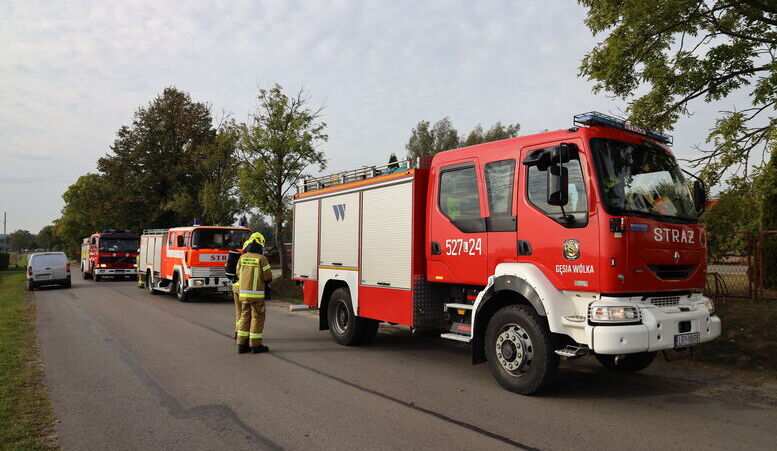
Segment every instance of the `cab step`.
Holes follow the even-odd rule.
[[[586,346],[577,346],[567,345],[564,349],[555,350],[555,353],[560,356],[569,359],[574,359],[582,357],[589,353],[589,348]]]
[[[469,343],[471,340],[470,336],[465,335],[456,333],[444,333],[439,335],[441,336],[439,337],[443,338],[462,342]]]
[[[456,303],[446,303],[445,306],[446,309],[455,309],[468,310],[472,310],[474,305],[470,304]]]

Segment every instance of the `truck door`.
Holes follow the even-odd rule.
[[[427,250],[428,254],[427,277],[429,281],[464,284],[485,285],[487,277],[487,246],[486,225],[482,200],[484,196],[482,176],[478,160],[473,158],[443,166],[432,173],[433,193],[429,200],[430,242]]]
[[[572,145],[568,161],[563,164],[568,174],[568,202],[562,207],[548,204],[548,161],[538,160],[539,151],[549,152],[562,142],[553,143],[523,148],[521,154],[521,171],[518,209],[519,225],[517,235],[519,242],[519,261],[535,264],[558,289],[574,291],[594,291],[598,289],[599,260],[598,219],[594,213],[593,190],[594,173],[584,153],[580,151],[582,144],[580,140],[563,141]]]

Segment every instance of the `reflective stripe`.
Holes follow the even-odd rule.
[[[252,298],[250,299],[257,298],[261,298],[261,299],[265,298],[265,295],[263,294],[247,294],[241,293],[240,296],[240,298]]]
[[[271,269],[271,265],[267,264],[269,265],[264,266],[262,269],[263,271],[267,271],[267,270]]]
[[[257,294],[264,295],[265,292],[263,291],[255,291],[245,290],[241,290],[240,294],[242,295],[245,294]]]
[[[254,272],[253,284],[252,288],[255,290],[257,288],[258,288],[257,282],[259,273],[258,268]]]
[[[245,266],[259,266],[259,258],[245,257],[241,259],[241,260]]]
[[[249,336],[249,332],[247,331],[240,331],[240,330],[237,332],[238,336],[243,337],[247,337]]]
[[[254,339],[255,338],[262,338],[263,336],[263,334],[261,333],[251,333],[250,336],[250,338]]]

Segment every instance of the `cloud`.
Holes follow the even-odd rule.
[[[39,183],[47,180],[42,177],[22,177],[4,176],[0,176],[0,184],[26,184]]]

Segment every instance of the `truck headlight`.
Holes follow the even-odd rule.
[[[194,280],[193,283],[194,286],[201,286],[203,285],[203,281],[201,280]]]
[[[105,268],[107,265],[103,263],[103,264],[98,265],[102,268]]]
[[[592,306],[590,310],[590,318],[592,322],[635,322],[641,320],[641,315],[639,309],[634,306]]]
[[[709,312],[709,313],[713,313],[715,310],[715,305],[713,300],[709,298],[706,298],[705,301],[705,306]]]

